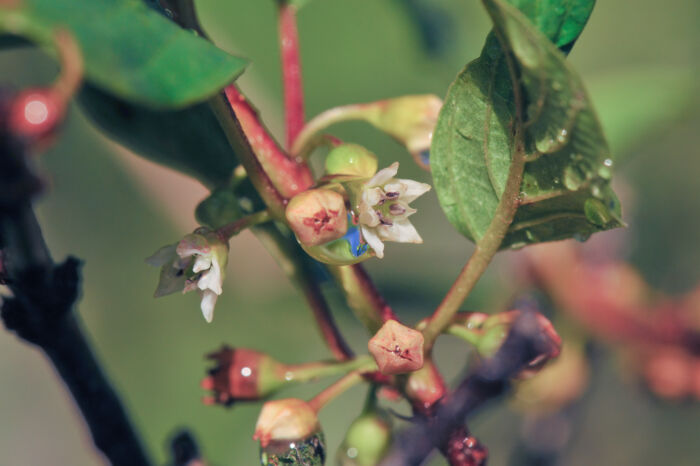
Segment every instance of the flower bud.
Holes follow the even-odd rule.
[[[345,438],[338,451],[337,462],[340,466],[373,466],[379,464],[391,445],[392,436],[390,423],[387,418],[375,412],[360,415],[350,426]]]
[[[342,237],[347,232],[348,222],[344,199],[342,195],[329,189],[312,189],[294,196],[290,201],[286,209],[286,217],[299,242],[305,246],[314,246],[330,242]]]
[[[24,91],[19,94],[13,99],[8,122],[11,132],[16,135],[27,140],[45,143],[53,134],[63,118],[65,110],[65,103],[54,90],[38,88]]]
[[[436,403],[446,395],[447,391],[443,378],[432,361],[428,358],[422,368],[410,374],[405,385],[405,391],[407,396],[412,402],[414,409],[428,416],[432,415],[433,409]]]
[[[329,152],[326,158],[325,164],[326,172],[330,175],[354,175],[363,178],[371,178],[376,173],[378,166],[377,157],[371,152],[362,146],[355,144],[343,144],[336,147]]]
[[[282,376],[285,372],[285,366],[267,355],[250,349],[240,348],[234,349],[224,345],[219,351],[209,354],[207,358],[216,361],[216,366],[209,371],[209,375],[201,381],[201,385],[204,389],[213,391],[214,396],[205,398],[204,401],[207,405],[216,403],[228,406],[237,401],[245,401],[258,400],[271,394],[286,382]]]
[[[386,132],[403,144],[414,157],[419,164],[427,165],[423,159],[423,154],[428,152],[431,144],[432,134],[437,123],[438,116],[443,103],[441,99],[434,95],[409,95],[385,101],[384,106],[381,111],[372,115],[370,122],[380,129]]]
[[[302,244],[303,249],[312,257],[321,262],[333,265],[352,265],[363,261],[374,256],[373,252],[368,248],[368,244],[362,240],[360,229],[356,226],[352,224],[352,220],[348,219],[349,226],[345,235],[341,238],[321,245],[308,247]]]
[[[461,427],[451,433],[446,446],[443,450],[449,462],[450,466],[485,466],[488,458],[488,450],[477,438],[470,435],[464,427]]]
[[[476,349],[483,357],[491,357],[498,351],[509,332],[512,325],[520,315],[520,310],[514,310],[493,315],[484,321],[481,327],[482,335]],[[560,355],[562,341],[549,320],[541,314],[537,313],[537,324],[542,335],[548,346],[544,352],[528,363],[527,367],[519,374],[519,377],[527,377],[537,372],[549,361]]]
[[[421,332],[403,325],[394,320],[388,320],[369,341],[368,348],[375,360],[380,372],[386,375],[392,375],[415,371],[423,367],[423,350],[424,338]]]
[[[272,442],[295,442],[305,440],[319,433],[320,427],[316,412],[308,402],[295,398],[288,398],[266,402],[263,406],[257,422],[253,439],[259,440],[262,448],[266,448]]]

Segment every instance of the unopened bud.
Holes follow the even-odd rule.
[[[390,421],[384,416],[373,412],[362,415],[354,421],[349,428],[345,438],[338,451],[337,462],[340,466],[373,466],[379,464],[391,445],[392,436]]]
[[[208,358],[217,362],[216,366],[210,370],[208,375],[201,383],[202,388],[213,391],[213,396],[203,399],[206,404],[220,404],[228,406],[238,401],[248,401],[257,400],[268,396],[286,382],[281,375],[285,372],[284,365],[263,353],[249,349],[241,348],[235,349],[225,346],[217,352],[209,354]]]
[[[299,242],[305,246],[314,246],[326,243],[342,237],[347,231],[348,226],[347,213],[343,196],[337,192],[327,189],[313,189],[300,193],[291,199],[286,209],[286,217]]]
[[[40,88],[23,91],[13,99],[8,123],[11,132],[16,135],[27,140],[44,143],[51,137],[64,116],[65,104],[53,90]]]
[[[370,120],[374,125],[388,133],[404,145],[417,161],[422,161],[421,155],[430,149],[433,131],[437,123],[438,116],[443,103],[441,99],[434,95],[410,95],[388,100],[380,112],[374,114]]]
[[[423,350],[424,338],[421,332],[403,325],[394,320],[388,320],[370,340],[368,344],[368,349],[373,356],[381,373],[388,375],[400,374],[414,371],[423,367]]]
[[[444,450],[450,466],[485,466],[488,458],[488,450],[477,438],[470,435],[463,426],[451,433],[446,446]]]
[[[483,357],[491,357],[497,352],[506,338],[513,324],[522,312],[518,310],[514,310],[493,315],[484,321],[481,327],[482,335],[476,349]],[[527,377],[537,372],[549,361],[559,356],[561,349],[562,341],[550,321],[542,314],[536,313],[538,330],[542,336],[542,341],[546,343],[546,347],[536,358],[529,362],[525,369],[517,376],[521,377]]]
[[[266,402],[263,406],[257,422],[253,439],[259,440],[262,448],[266,448],[272,442],[293,442],[302,441],[315,435],[321,431],[316,412],[310,404],[300,399],[294,398],[288,398]]]
[[[371,152],[362,146],[355,144],[343,144],[336,147],[329,152],[326,158],[325,164],[326,172],[330,175],[352,175],[364,178],[371,178],[376,173],[378,166],[377,157]]]
[[[414,409],[428,416],[432,415],[434,406],[446,395],[447,391],[443,378],[432,361],[428,358],[422,368],[410,374],[406,382],[405,387],[406,394],[413,404]]]

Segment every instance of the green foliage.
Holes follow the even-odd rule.
[[[79,102],[90,118],[109,136],[140,155],[155,162],[163,164],[192,176],[208,187],[218,186],[228,182],[237,163],[236,157],[231,149],[224,133],[210,108],[205,102],[177,110],[155,110],[114,97],[94,86],[85,85],[79,96]]]
[[[556,45],[569,49],[578,36],[594,2],[573,2],[566,8],[546,8],[535,0],[513,0],[522,11],[502,0],[483,0],[494,22],[494,30],[489,36],[480,56],[465,68],[450,87],[435,131],[431,153],[431,162],[436,190],[441,204],[451,222],[464,236],[477,241],[485,234],[495,214],[509,174],[512,153],[518,147],[525,147],[527,162],[521,187],[521,204],[501,246],[519,247],[525,244],[575,237],[586,237],[594,232],[621,226],[617,199],[609,187],[611,172],[610,154],[596,116],[580,79]],[[513,73],[517,73],[517,99],[507,57],[513,60]],[[547,34],[548,38],[534,27],[533,22]]]
[[[75,37],[81,49],[85,63],[86,78],[90,82],[121,98],[151,107],[176,108],[204,100],[235,79],[244,69],[246,61],[228,54],[190,32],[181,29],[137,0],[22,0],[17,7],[0,8],[0,24],[6,32],[22,35],[29,33],[32,40],[45,41],[56,28],[67,28]]]

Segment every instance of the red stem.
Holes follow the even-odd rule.
[[[368,299],[376,310],[383,322],[390,320],[400,321],[392,309],[386,302],[375,286],[365,269],[360,264],[356,264],[351,267],[358,283]]]
[[[279,13],[279,31],[284,91],[286,127],[287,139],[287,149],[290,149],[304,125],[304,101],[298,36],[296,14],[296,8],[290,4],[281,3]]]
[[[297,162],[291,159],[287,155],[279,146],[262,123],[256,111],[239,91],[236,86],[232,84],[225,88],[225,95],[229,104],[233,110],[258,160],[276,188],[282,196],[288,199],[300,192],[305,191],[314,184],[312,173],[306,164]]]

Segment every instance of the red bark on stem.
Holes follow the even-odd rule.
[[[229,104],[233,110],[258,160],[274,185],[283,197],[288,199],[312,186],[314,182],[312,174],[307,165],[290,159],[287,155],[278,145],[261,122],[256,111],[233,84],[225,88],[225,95]]]
[[[283,79],[287,144],[287,149],[290,149],[304,125],[304,101],[298,36],[296,16],[296,8],[290,4],[281,3],[279,13],[279,32]]]

